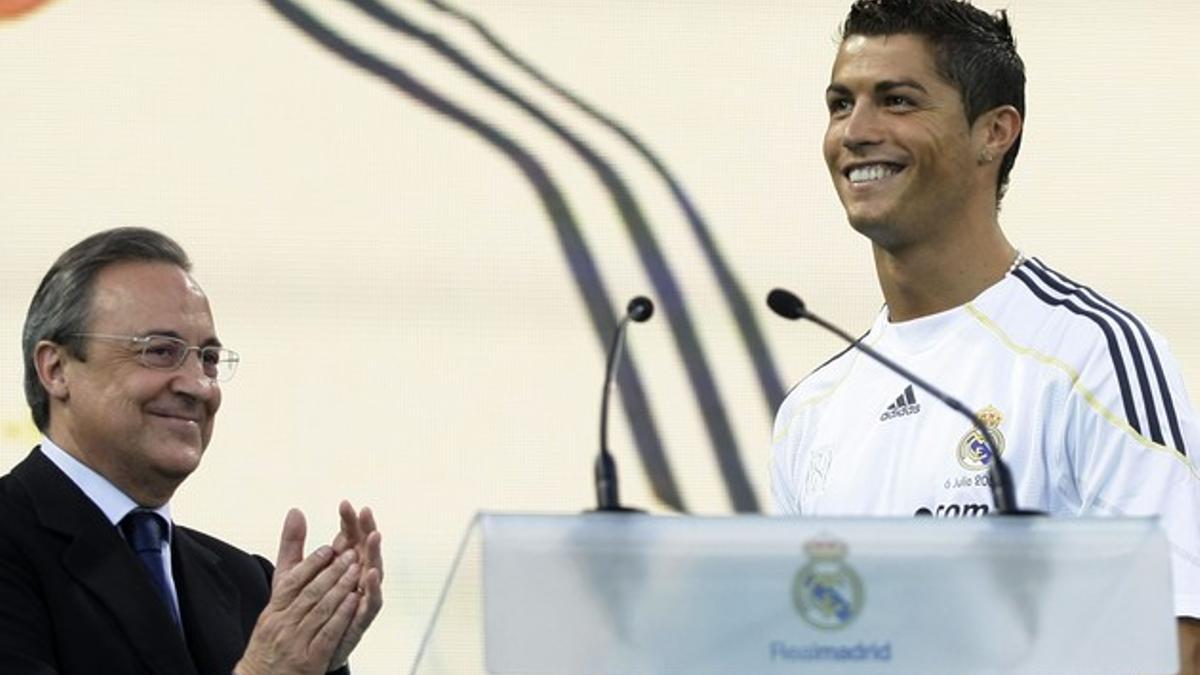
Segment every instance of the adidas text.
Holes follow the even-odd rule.
[[[915,404],[897,408],[889,409],[879,416],[880,421],[886,421],[894,418],[916,414],[920,412],[921,408],[920,404]]]

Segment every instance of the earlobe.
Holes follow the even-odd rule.
[[[51,398],[62,400],[67,400],[69,390],[63,346],[49,341],[44,340],[38,342],[34,349],[34,362],[39,379],[43,387]]]

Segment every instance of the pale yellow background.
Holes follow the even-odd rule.
[[[188,247],[214,306],[222,339],[244,355],[203,466],[175,497],[176,519],[272,557],[280,521],[289,505],[305,508],[320,539],[332,533],[338,498],[374,505],[385,534],[387,605],[356,657],[357,673],[406,671],[462,530],[476,509],[572,512],[587,507],[604,357],[539,202],[511,164],[475,137],[324,51],[260,3],[241,0],[58,0],[19,21],[0,22],[0,422],[0,468],[16,464],[36,441],[21,392],[20,326],[37,281],[60,251],[94,230],[121,225],[160,227]],[[587,0],[460,2],[542,69],[635,131],[675,171],[705,216],[718,245],[754,306],[786,385],[841,348],[813,326],[784,323],[760,305],[773,286],[793,287],[817,311],[855,333],[866,328],[880,303],[866,244],[846,227],[818,152],[824,122],[823,93],[846,1],[775,2]],[[1171,341],[1192,391],[1200,390],[1200,337],[1194,332],[1200,243],[1195,214],[1195,162],[1200,153],[1200,6],[1185,1],[1011,0],[1009,6],[1029,75],[1027,133],[1001,219],[1014,243],[1137,312]],[[692,234],[662,185],[623,143],[507,66],[469,31],[420,3],[393,2],[562,119],[614,163],[635,192],[678,281],[736,433],[740,455],[765,506],[771,419],[729,310]],[[306,7],[361,45],[387,57],[503,130],[542,159],[564,190],[617,304],[652,289],[610,201],[593,175],[553,136],[415,43],[379,27],[340,1],[310,0]],[[689,508],[716,515],[730,510],[679,354],[661,315],[629,336],[660,433]],[[626,501],[656,510],[619,408],[612,431]]]

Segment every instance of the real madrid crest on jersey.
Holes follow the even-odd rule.
[[[978,429],[971,428],[962,438],[958,444],[956,453],[959,464],[966,469],[974,471],[981,471],[986,469],[992,461],[993,452]],[[1003,420],[1003,414],[992,405],[976,413],[993,437],[998,447],[994,450],[998,454],[1003,455],[1005,444],[1005,439],[999,428]]]
[[[800,569],[794,580],[792,591],[794,604],[802,619],[814,627],[827,630],[843,628],[855,619],[862,610],[864,598],[862,582],[853,568],[845,562],[847,547],[843,542],[831,540],[812,540],[803,546],[809,557],[808,563]]]

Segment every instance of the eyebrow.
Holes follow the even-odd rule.
[[[927,94],[928,90],[917,81],[910,79],[902,79],[898,80],[884,80],[875,84],[874,89],[875,93],[883,93],[900,88],[912,88]],[[832,94],[843,95],[849,95],[853,92],[846,86],[839,83],[831,83],[826,90],[826,97]]]
[[[178,331],[163,329],[152,329],[142,333],[141,337],[158,336],[172,337],[188,342]],[[223,346],[220,340],[214,336],[207,339],[198,345],[201,347],[221,347]]]
[[[899,88],[912,88],[924,93],[928,93],[927,89],[917,81],[909,79],[903,79],[901,80],[890,80],[882,81],[875,86],[875,92],[884,92]]]

